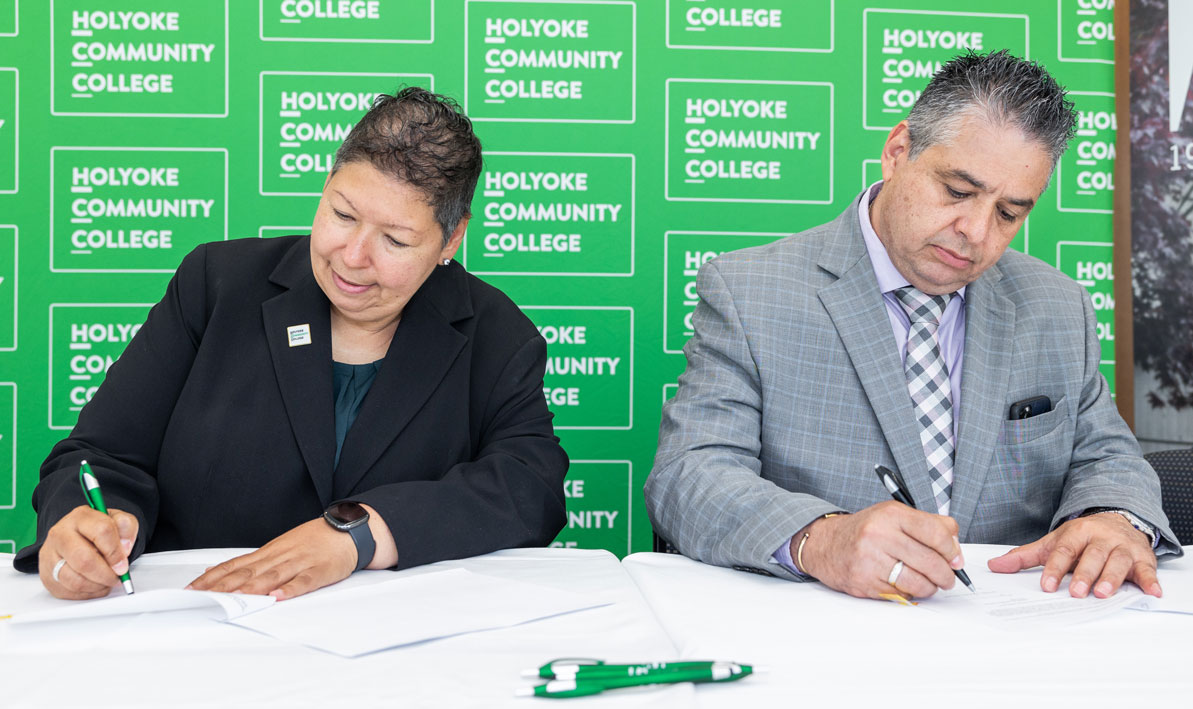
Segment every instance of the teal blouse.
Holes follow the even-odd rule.
[[[338,467],[342,447],[348,431],[358,415],[360,407],[384,360],[378,360],[371,363],[356,365],[342,363],[333,361],[333,379],[334,413],[336,442],[335,467]]]

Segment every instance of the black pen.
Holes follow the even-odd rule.
[[[899,473],[893,471],[881,465],[875,465],[874,470],[879,479],[895,500],[912,508],[917,509],[916,505],[905,482]],[[953,573],[970,591],[976,593],[976,590],[968,576],[963,569],[954,569]]]

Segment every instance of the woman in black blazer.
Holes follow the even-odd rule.
[[[400,568],[551,541],[564,524],[563,480],[569,463],[553,431],[542,388],[547,348],[535,327],[505,295],[470,275],[452,259],[463,238],[481,165],[480,145],[467,119],[450,100],[413,87],[379,99],[339,148],[308,236],[237,240],[202,245],[184,259],[163,297],[81,414],[72,434],[53,448],[32,499],[38,514],[38,540],[15,557],[18,570],[39,572],[47,590],[61,598],[87,598],[105,595],[140,552],[209,547],[261,547],[209,570],[191,584],[196,589],[266,593],[285,599],[339,581],[360,568]],[[86,459],[100,482],[111,513],[107,517],[86,507],[78,482],[80,462]]]

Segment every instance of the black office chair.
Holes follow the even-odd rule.
[[[1143,456],[1157,472],[1162,490],[1162,507],[1169,520],[1172,530],[1182,544],[1193,544],[1193,448],[1153,452]]]
[[[679,555],[683,554],[674,545],[656,532],[652,530],[653,538],[653,551],[657,553],[675,554]],[[735,570],[770,577],[775,575],[768,570],[740,565],[734,565],[731,567]]]
[[[680,554],[679,550],[668,541],[656,532],[652,531],[653,535],[653,551],[657,553],[661,553]]]

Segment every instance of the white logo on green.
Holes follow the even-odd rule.
[[[18,137],[18,73],[16,69],[8,68],[0,68],[0,193],[11,193],[16,191],[18,183],[17,177],[18,165],[17,158],[19,150]]]
[[[884,10],[868,9],[863,11],[863,128],[888,130],[905,117],[923,89],[942,64],[968,50],[981,52],[1004,48],[1017,57],[1028,57],[1028,19],[1026,15],[946,12],[914,10]]]
[[[625,307],[553,306],[523,306],[523,310],[536,326],[546,342],[548,358],[544,378],[543,393],[554,416],[555,430],[580,429],[628,429],[632,427],[631,393],[632,389],[633,310]]]
[[[17,503],[16,476],[16,383],[0,382],[0,509],[14,509]]]
[[[1115,35],[1114,16],[1115,0],[1058,0],[1058,58],[1063,61],[1095,62],[1113,64]]]
[[[1096,318],[1096,329],[1102,350],[1102,364],[1113,364],[1115,359],[1114,312],[1115,305],[1114,294],[1113,245],[1108,243],[1065,241],[1057,243],[1056,267],[1085,287],[1089,291]]]
[[[224,149],[107,147],[103,148],[58,148],[51,149],[51,271],[172,273],[184,255],[200,244],[227,236],[227,153]]]
[[[630,155],[543,153],[485,153],[485,171],[480,178],[464,254],[469,271],[479,274],[531,275],[633,275],[634,194],[634,158]]]
[[[833,47],[834,0],[770,0],[761,3],[756,0],[667,0],[667,46],[671,48],[831,52]]]
[[[636,12],[634,4],[618,0],[582,2],[478,2],[466,1],[466,111],[475,120],[610,123],[633,123],[635,111],[635,58]]]
[[[18,11],[17,0],[0,0],[0,36],[15,36],[18,31],[19,23],[17,13]]]
[[[0,351],[11,351],[17,347],[17,306],[18,302],[17,285],[18,244],[16,226],[0,226]]]
[[[73,427],[82,408],[94,395],[108,370],[139,330],[151,306],[147,304],[56,304],[50,306],[51,351],[50,356],[50,429],[68,429]]]
[[[549,546],[567,548],[604,549],[620,555],[629,553],[629,516],[631,512],[629,500],[632,483],[632,466],[630,461],[572,460],[564,487],[567,512],[567,525]]]
[[[261,40],[287,40],[343,42],[355,41],[389,43],[431,42],[433,38],[433,0],[259,0],[261,16]]]
[[[1114,93],[1069,91],[1068,96],[1075,102],[1078,115],[1076,135],[1058,163],[1056,176],[1058,211],[1109,214],[1113,213],[1114,166],[1116,155],[1116,133],[1117,127]]]
[[[160,3],[143,0],[106,1],[96,0],[55,0],[51,19],[52,59],[51,112],[55,115],[95,115],[197,117],[227,115],[227,0],[193,0],[162,10]]]
[[[378,95],[393,92],[404,86],[420,86],[433,91],[432,76],[424,74],[409,74],[262,72],[260,76],[261,133],[260,140],[261,157],[259,179],[261,194],[319,196],[334,159],[335,153],[352,128],[369,109]]]
[[[699,299],[696,287],[697,276],[701,265],[725,252],[766,244],[783,237],[782,233],[757,233],[669,231],[664,234],[664,317],[663,330],[664,352],[681,354],[683,346],[694,333],[692,316]]]
[[[673,79],[666,82],[665,148],[666,152],[665,194],[668,200],[828,204],[832,201],[833,140],[832,135],[833,85],[819,82],[733,81],[694,79]]]

